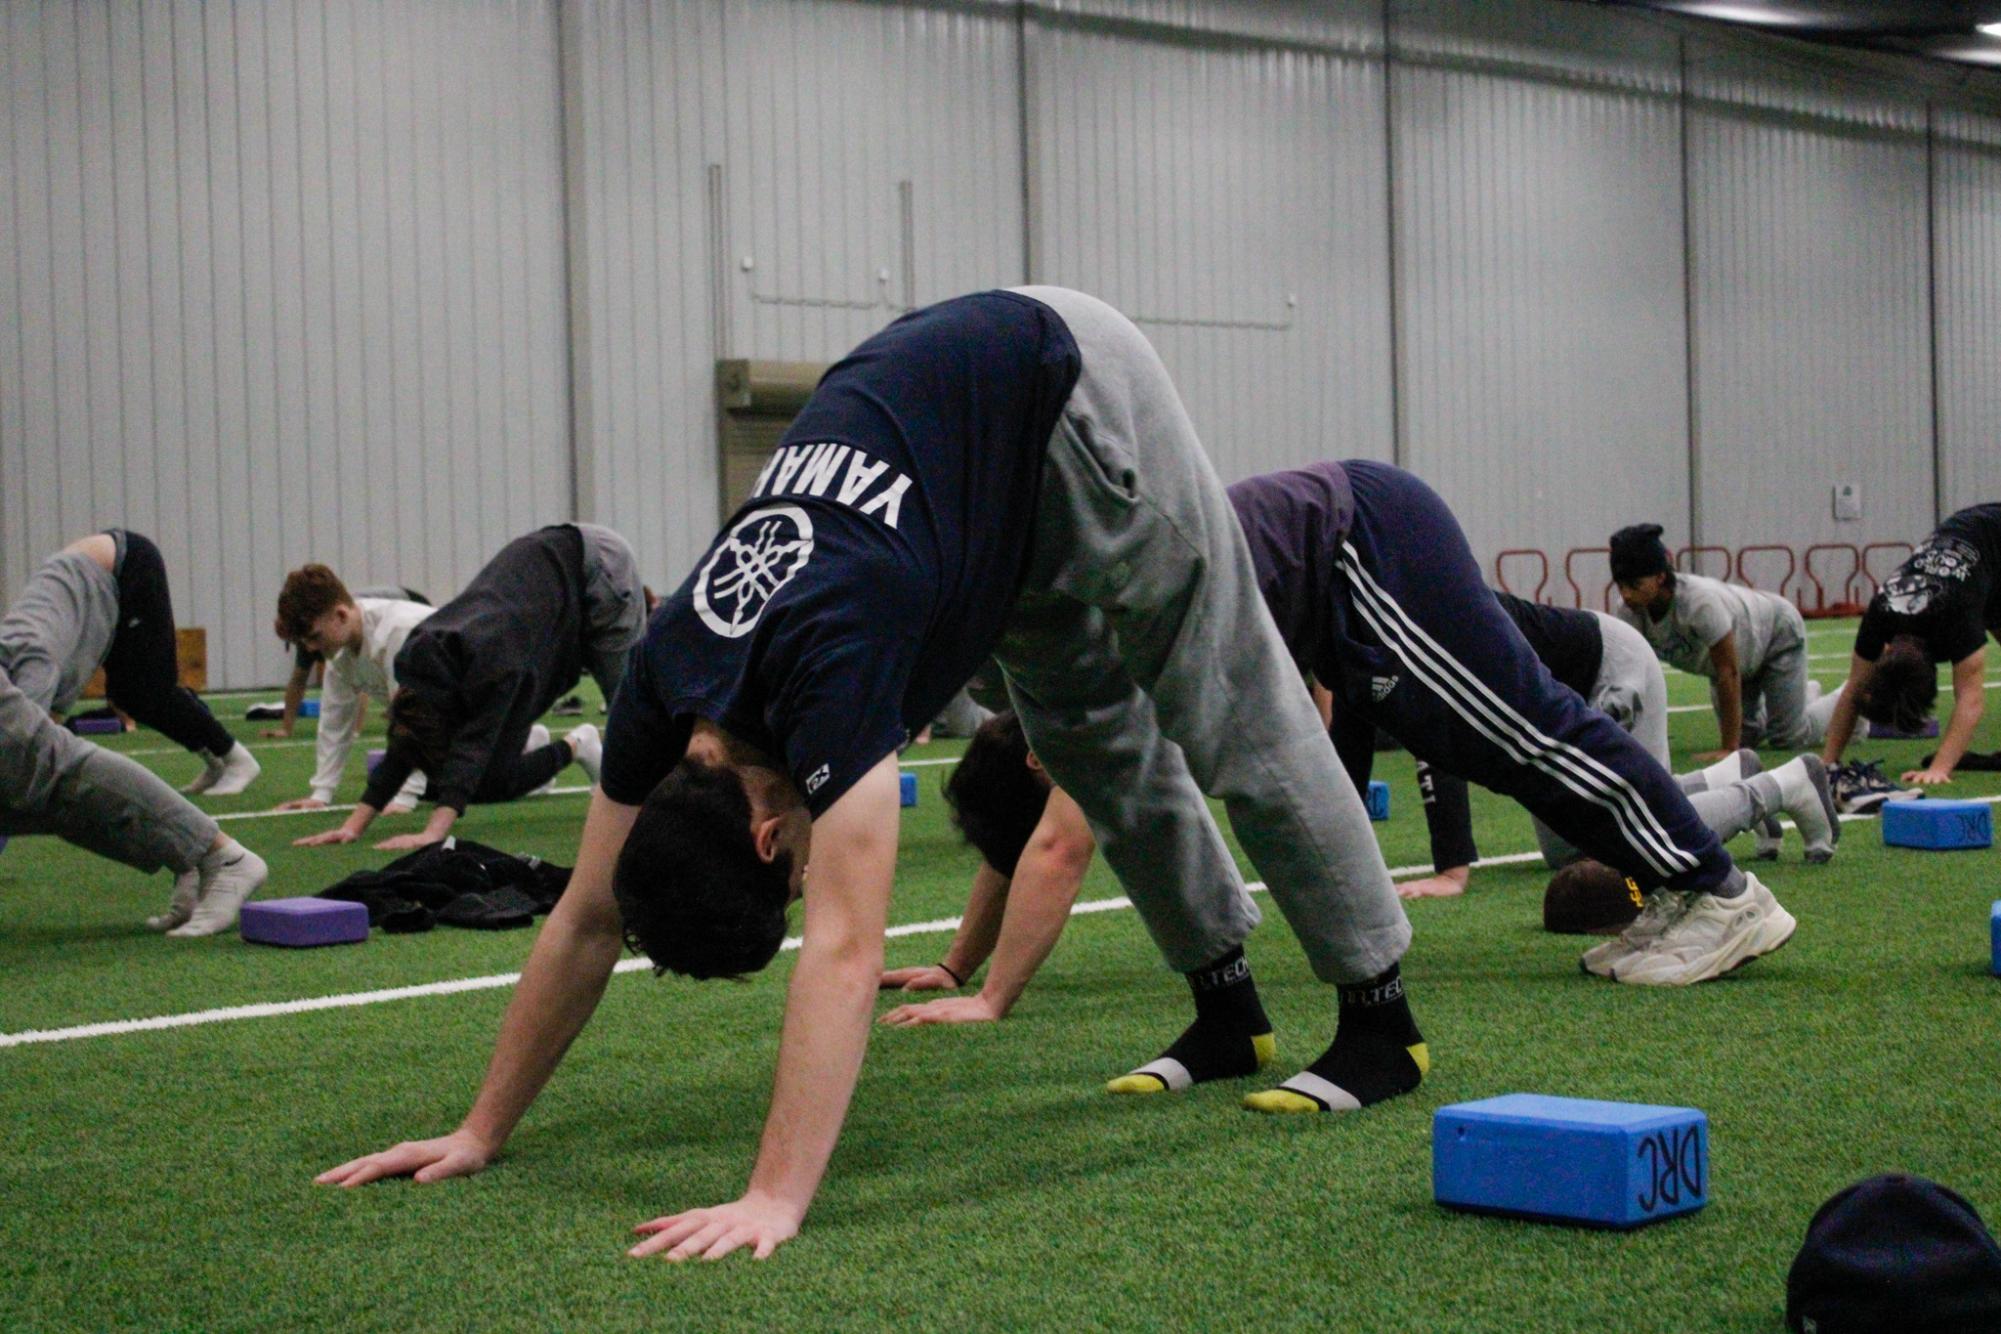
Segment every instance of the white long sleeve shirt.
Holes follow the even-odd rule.
[[[362,644],[359,650],[343,648],[326,657],[316,744],[317,766],[312,783],[312,797],[329,803],[339,783],[358,728],[361,700],[365,695],[385,705],[397,687],[393,663],[410,632],[434,611],[432,607],[408,601],[357,597],[362,621]],[[413,772],[395,798],[396,805],[414,805],[428,783],[423,772]]]

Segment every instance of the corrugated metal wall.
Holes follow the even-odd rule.
[[[308,555],[447,592],[507,536],[570,509],[628,532],[657,586],[677,581],[711,533],[716,495],[713,365],[720,356],[829,361],[910,303],[1028,278],[1095,289],[1133,313],[1164,352],[1226,478],[1324,456],[1402,457],[1459,506],[1484,561],[1503,545],[1582,546],[1643,513],[1714,542],[1915,536],[1947,504],[2001,492],[2001,111],[1994,78],[1925,81],[1910,63],[1839,60],[1787,42],[1689,37],[1689,26],[1547,0],[1041,0],[571,0],[458,5],[427,0],[0,0],[0,583],[70,536],[111,521],[153,531],[168,549],[185,620],[210,627],[219,681],[271,681],[284,665],[265,628],[278,576]],[[1835,525],[1827,487],[1862,485],[1865,520]]]
[[[1551,551],[1599,544],[1620,524],[1651,516],[1681,536],[1687,512],[1686,359],[1678,44],[1673,35],[1617,15],[1566,9],[1555,31],[1547,4],[1400,3],[1394,8],[1392,115],[1403,459],[1451,502],[1479,552],[1531,545]],[[1581,562],[1579,584],[1593,606],[1605,583],[1604,560]]]
[[[1017,18],[1009,5],[857,3],[853,0],[655,0],[648,4],[586,3],[566,8],[571,139],[570,214],[581,284],[576,343],[579,470],[592,515],[631,537],[657,587],[676,583],[713,535],[717,509],[713,363],[721,357],[830,362],[904,309],[962,291],[1022,282],[1024,269]]]
[[[436,589],[453,587],[509,535],[568,511],[555,7],[549,1],[442,6],[417,0],[313,0],[297,3],[8,0],[0,12],[0,229],[8,239],[0,277],[0,568],[9,592],[43,554],[96,527],[125,525],[154,536],[167,556],[179,620],[209,629],[211,681],[231,684],[282,678],[285,658],[268,630],[280,578],[291,564],[322,558],[361,582],[401,579]]]
[[[1689,49],[1689,197],[1694,288],[1697,519],[1701,541],[1720,543],[1846,541],[1924,533],[1934,518],[1925,104],[1838,80],[1819,63],[1793,68],[1740,50],[1691,42]],[[1863,521],[1839,523],[1832,517],[1831,486],[1850,481],[1862,487]]]
[[[1032,11],[1029,24],[1028,91],[1035,228],[1030,248],[1036,280],[1093,291],[1132,315],[1160,351],[1225,479],[1326,457],[1391,456],[1388,245],[1380,12],[1378,4],[1251,6],[1178,3],[1119,6],[1099,3]]]
[[[1973,503],[2001,498],[2001,115],[1978,115],[1941,108],[1934,119],[1934,225],[1936,264],[1939,429],[1942,511],[1949,512]]]

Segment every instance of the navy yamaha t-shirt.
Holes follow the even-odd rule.
[[[742,505],[682,586],[655,611],[613,704],[602,773],[602,790],[615,801],[638,805],[680,759],[698,715],[782,763],[816,817],[944,706],[990,654],[1013,602],[1026,559],[1046,446],[1081,368],[1076,344],[1058,315],[1031,297],[995,291],[950,300],[898,319],[827,372]]]
[[[1965,508],[1948,517],[1886,581],[1866,609],[1855,640],[1855,655],[1874,662],[1892,637],[1911,634],[1923,642],[1934,661],[1956,663],[1981,648],[1989,631],[2001,633],[2001,502]]]

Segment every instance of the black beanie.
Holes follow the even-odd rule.
[[[1619,529],[1610,539],[1610,565],[1615,582],[1627,584],[1652,575],[1667,573],[1672,567],[1667,547],[1660,540],[1664,529],[1659,524],[1638,524]]]
[[[2001,1251],[1972,1206],[1955,1192],[1921,1177],[1884,1175],[1863,1180],[1837,1193],[1816,1212],[1787,1279],[1787,1326],[1807,1334],[1843,1334],[1850,1331],[1993,1331],[2001,1328]]]

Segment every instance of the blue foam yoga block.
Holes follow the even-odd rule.
[[[246,941],[292,947],[305,947],[365,941],[369,933],[368,911],[363,904],[310,897],[297,897],[244,903],[239,919],[241,936]]]
[[[1940,734],[1940,724],[1936,716],[1925,720],[1924,724],[1916,731],[1906,731],[1889,724],[1870,722],[1868,726],[1868,739],[1876,740],[1936,739]]]
[[[1962,800],[1924,800],[1885,803],[1880,818],[1883,843],[1888,846],[1941,850],[1991,847],[1993,841],[1992,808],[1988,803]]]
[[[1992,905],[1990,913],[1990,928],[1992,951],[1991,972],[1997,976],[2001,976],[2001,900]],[[5,840],[0,838],[0,848],[4,848]]]
[[[97,735],[120,734],[124,732],[123,722],[114,716],[106,718],[86,718],[75,720],[74,731],[79,735]]]
[[[1387,783],[1376,779],[1369,782],[1365,796],[1365,803],[1370,819],[1377,822],[1385,821],[1390,818],[1390,790]]]
[[[1626,1230],[1700,1209],[1708,1202],[1708,1120],[1701,1110],[1526,1094],[1512,1094],[1440,1108],[1433,1121],[1434,1194],[1438,1203],[1457,1209]]]
[[[368,749],[365,759],[366,772],[371,774],[386,757],[386,749]]]
[[[306,699],[300,705],[297,717],[318,718],[321,712],[321,702],[317,699]]]
[[[915,807],[918,803],[918,784],[917,775],[906,772],[900,775],[900,804],[904,807]]]

